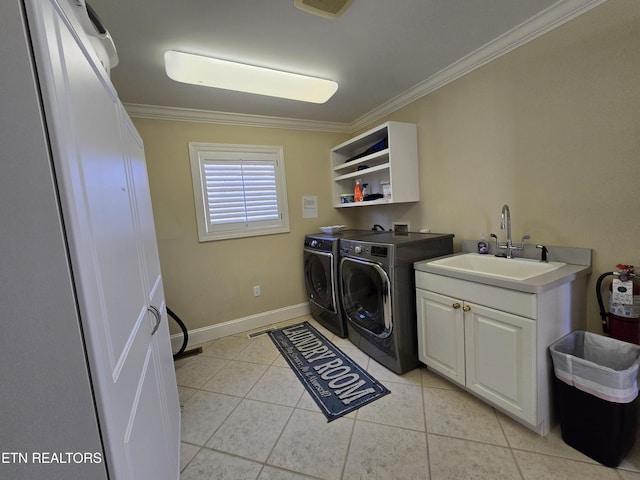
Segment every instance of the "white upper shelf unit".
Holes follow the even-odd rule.
[[[419,201],[418,157],[417,148],[417,128],[415,124],[396,122],[387,122],[331,149],[330,155],[332,163],[334,206],[338,208]],[[356,180],[360,180],[363,185],[367,184],[366,193],[374,197],[363,202],[343,203],[342,194],[353,194]]]

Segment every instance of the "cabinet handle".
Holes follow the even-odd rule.
[[[465,312],[469,312],[471,309],[472,308],[468,305],[466,305],[463,307],[463,311]]]
[[[159,327],[161,319],[161,316],[159,310],[154,306],[152,305],[148,307],[148,310],[152,313],[156,320],[156,322],[152,330],[151,336],[152,335],[153,336],[155,334]]]
[[[461,307],[460,303],[459,303],[455,302],[457,303],[452,304],[452,307],[455,309],[459,309]]]

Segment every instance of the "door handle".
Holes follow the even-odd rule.
[[[457,309],[459,309],[461,307],[460,303],[457,302],[452,304],[452,308]]]
[[[151,334],[152,336],[155,334],[159,327],[161,319],[161,316],[159,311],[155,306],[151,305],[148,307],[148,311],[150,311],[154,316],[156,320],[156,322],[152,330]]]
[[[469,312],[471,309],[472,308],[468,305],[466,305],[463,307],[463,311],[465,312]]]

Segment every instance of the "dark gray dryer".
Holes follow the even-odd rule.
[[[418,366],[415,285],[413,262],[453,253],[453,234],[432,234],[410,233],[404,235],[384,232],[357,239],[345,239],[340,242],[340,274],[341,300],[350,341],[371,357],[394,372],[402,374]]]
[[[335,334],[343,338],[347,338],[347,330],[340,303],[339,294],[339,243],[341,239],[350,238],[363,238],[374,233],[372,231],[362,230],[346,230],[335,234],[327,234],[319,233],[306,235],[304,242],[304,272],[305,286],[310,305],[311,314],[320,324]]]

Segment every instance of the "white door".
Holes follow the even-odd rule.
[[[429,367],[461,385],[465,386],[465,366],[464,321],[462,307],[462,301],[446,296],[423,290],[416,289],[417,312],[418,350],[419,359]]]
[[[113,479],[178,479],[177,392],[171,369],[166,317],[160,319],[159,338],[152,334],[158,322],[151,306],[164,313],[164,299],[153,238],[148,235],[152,225],[147,206],[142,205],[148,198],[145,181],[141,185],[140,153],[125,153],[132,141],[123,127],[119,101],[110,82],[95,60],[95,55],[80,43],[86,41],[71,11],[75,6],[50,0],[29,0],[27,4],[29,25],[34,39],[34,50],[54,159],[54,166],[60,190],[63,221],[67,235],[83,330],[106,453],[107,467]]]
[[[469,310],[465,313],[467,353],[466,369],[467,375],[467,387],[482,397],[512,413],[532,424],[536,423],[535,407],[536,403],[535,394],[535,321],[522,317],[472,304],[465,304]]]
[[[146,279],[147,303],[152,309],[152,315],[160,314],[160,324],[154,325],[152,350],[154,373],[147,376],[159,378],[158,392],[149,388],[150,395],[156,395],[165,400],[162,404],[162,419],[170,472],[177,472],[179,468],[180,430],[180,410],[173,359],[171,350],[167,315],[157,245],[144,151],[142,141],[121,106],[123,126],[123,141],[128,157],[135,194],[136,211],[138,215],[139,238],[142,243],[143,260],[142,269]],[[153,403],[153,397],[138,403],[145,408],[148,403]],[[151,462],[157,464],[161,468],[168,468],[165,464],[151,458]],[[146,462],[138,462],[138,466],[147,469]],[[149,420],[158,423],[158,418]],[[159,452],[149,451],[152,455]],[[146,478],[139,475],[134,478]]]

